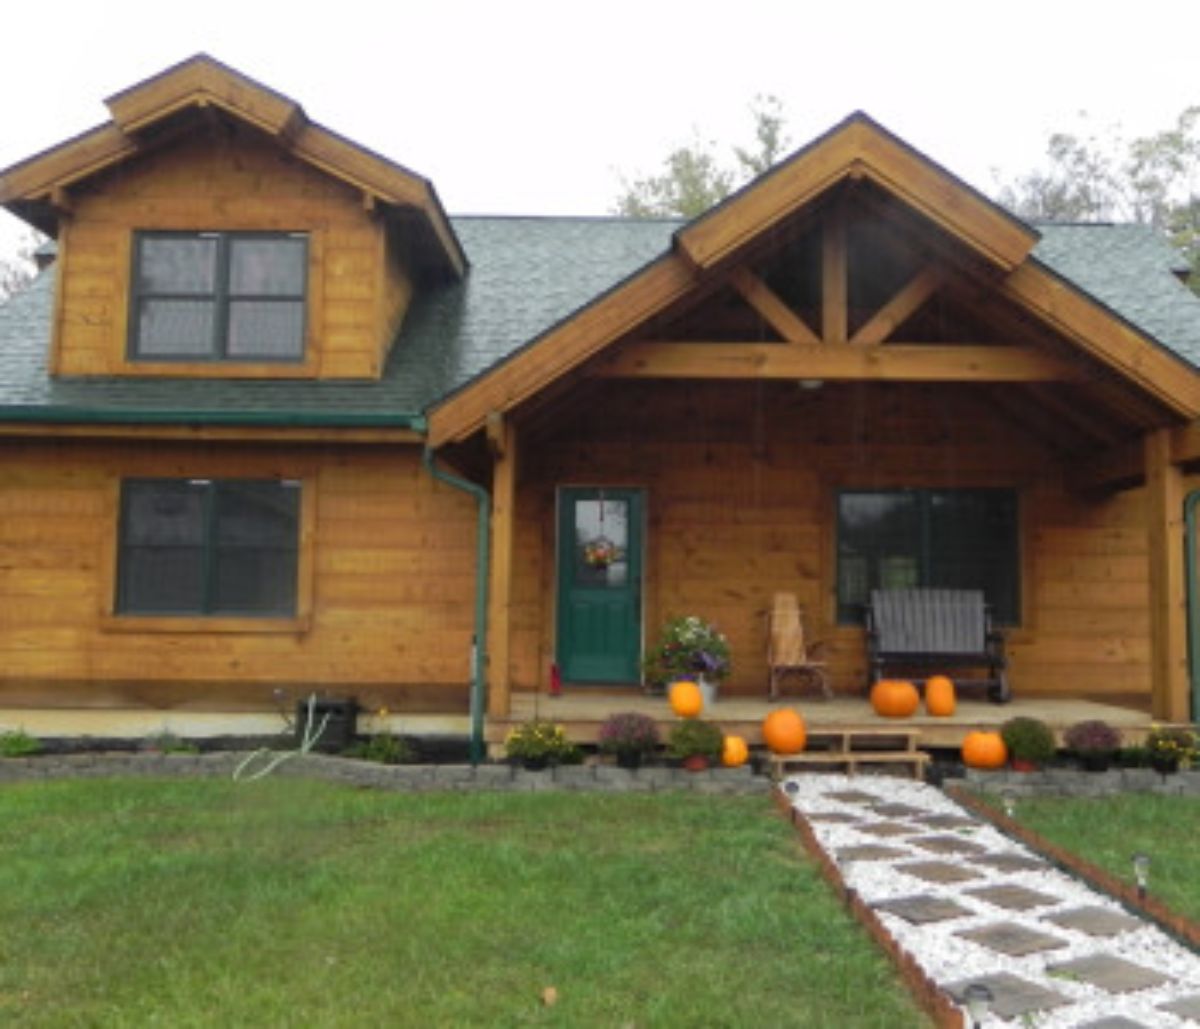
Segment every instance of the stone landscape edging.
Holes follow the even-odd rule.
[[[1150,768],[1111,768],[1103,773],[1071,768],[1046,768],[1028,772],[1019,772],[1008,769],[989,770],[967,769],[963,782],[969,786],[992,792],[1008,790],[1018,796],[1046,793],[1070,796],[1104,796],[1125,793],[1151,793],[1169,795],[1200,795],[1200,769],[1193,769],[1164,775]]]
[[[762,795],[773,783],[747,766],[691,772],[661,765],[632,770],[604,764],[564,766],[533,772],[507,764],[431,764],[389,765],[315,753],[290,756],[270,774],[410,792],[486,790],[516,792],[555,790],[585,792],[643,792],[684,791],[711,794]],[[45,780],[131,776],[146,777],[229,777],[250,756],[245,751],[217,751],[198,754],[118,751],[42,755],[0,759],[0,783]],[[274,752],[244,771],[249,775],[282,752]]]

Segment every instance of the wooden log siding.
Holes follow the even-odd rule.
[[[586,410],[564,418],[525,442],[513,564],[511,678],[515,690],[545,689],[554,639],[554,489],[560,484],[645,486],[648,517],[644,627],[649,638],[667,614],[696,612],[716,621],[732,640],[735,671],[728,688],[741,695],[765,694],[767,674],[761,612],[777,590],[797,592],[813,637],[829,640],[831,673],[838,691],[858,691],[865,680],[866,664],[862,629],[834,624],[835,555],[834,498],[837,487],[1006,486],[1018,489],[1021,526],[1022,623],[1009,633],[1010,682],[1017,695],[1073,694],[1150,697],[1149,583],[1144,489],[1098,498],[1073,493],[1063,484],[1065,470],[1040,443],[968,386],[832,385],[808,394],[776,384],[608,382]]]
[[[297,161],[267,141],[241,128],[226,139],[192,138],[124,165],[117,172],[97,177],[75,193],[66,236],[60,239],[58,312],[52,358],[52,371],[65,375],[179,375],[257,377],[377,378],[412,295],[412,283],[378,217],[364,210],[361,193]],[[154,229],[170,230],[307,231],[309,248],[306,358],[298,363],[225,362],[170,363],[129,361],[126,356],[133,232]]]
[[[476,511],[471,499],[432,480],[421,467],[418,448],[291,447],[216,444],[29,442],[0,439],[0,701],[68,706],[95,703],[180,704],[197,708],[270,707],[272,688],[318,688],[357,694],[365,705],[465,711],[473,614]],[[116,531],[111,498],[121,476],[300,477],[315,494],[311,628],[301,633],[113,632],[101,627],[108,581],[102,563]]]

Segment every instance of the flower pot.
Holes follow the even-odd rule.
[[[522,759],[522,766],[525,770],[532,771],[543,771],[549,766],[549,758],[545,756],[539,756],[537,757],[527,757]]]
[[[697,678],[697,683],[700,689],[703,702],[705,709],[709,708],[717,701],[719,692],[718,684],[713,681],[709,681],[704,674],[700,674]]]
[[[705,755],[699,754],[697,755],[692,755],[682,760],[682,767],[688,771],[693,772],[698,772],[706,770],[709,766],[709,758]]]
[[[1179,766],[1179,757],[1151,757],[1150,762],[1151,767],[1162,775],[1173,774],[1178,772]]]
[[[619,767],[632,770],[638,769],[642,765],[643,753],[639,750],[634,750],[630,751],[616,751],[616,763]]]
[[[1013,757],[1011,760],[1011,766],[1013,771],[1025,773],[1034,772],[1038,770],[1038,764],[1030,759]]]
[[[1113,755],[1108,752],[1081,752],[1079,756],[1080,764],[1085,771],[1094,772],[1106,772],[1112,764]]]

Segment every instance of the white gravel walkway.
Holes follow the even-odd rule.
[[[1048,917],[1086,907],[1128,914],[1118,902],[1047,864],[1035,869],[1003,871],[979,860],[995,854],[1038,856],[963,809],[939,790],[925,784],[880,776],[821,775],[793,775],[781,784],[795,808],[810,821],[815,838],[837,866],[847,886],[874,909],[883,924],[940,988],[1006,972],[1059,995],[1065,1003],[1006,1018],[989,1015],[986,1026],[1091,1027],[1147,1026],[1156,1029],[1200,1024],[1200,957],[1146,921],[1110,936],[1096,936],[1059,924]],[[1056,947],[1015,957],[958,935],[1000,923],[1013,924],[1053,938]],[[1147,971],[1120,969],[1135,978],[1168,977],[1160,984],[1141,987],[1109,977],[1104,986],[1091,984],[1072,971],[1052,972],[1050,967],[1093,955],[1111,955]],[[954,902],[966,912],[920,925],[876,906],[881,903],[914,896]],[[996,886],[1020,886],[1048,896],[1025,910],[1010,910],[972,892]],[[953,865],[977,874],[964,882],[930,882],[904,871],[905,865],[931,861]],[[930,837],[939,837],[952,849],[956,839],[983,848],[977,853],[935,853],[919,845],[938,846]],[[903,853],[893,857],[850,859],[845,850],[865,846],[893,848]],[[969,823],[945,828],[923,824],[919,819],[938,814],[970,819]],[[1195,1021],[1163,1009],[1196,997]],[[888,814],[873,810],[876,805],[904,804],[917,811]],[[868,795],[851,800],[834,795],[855,793]],[[866,830],[885,824],[884,835]]]

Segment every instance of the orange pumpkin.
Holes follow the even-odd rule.
[[[773,753],[782,755],[795,754],[803,750],[807,739],[806,727],[803,719],[797,711],[791,708],[782,708],[770,712],[763,721],[762,734],[764,742]]]
[[[992,731],[972,731],[966,735],[963,741],[961,751],[963,762],[967,767],[979,769],[994,769],[1003,767],[1007,760],[1007,748],[1000,733]]]
[[[699,687],[696,683],[688,681],[681,681],[671,684],[669,692],[669,703],[675,714],[682,718],[693,718],[699,716],[703,709],[703,699]]]
[[[881,716],[893,718],[906,718],[912,716],[917,710],[920,700],[918,692],[912,682],[904,680],[878,680],[872,688],[870,697],[873,708]]]
[[[743,765],[749,757],[747,742],[740,735],[725,735],[722,756],[722,764],[728,767],[735,767]]]
[[[924,696],[926,711],[930,716],[945,717],[953,715],[956,709],[956,693],[953,681],[945,675],[935,675],[926,680]]]

